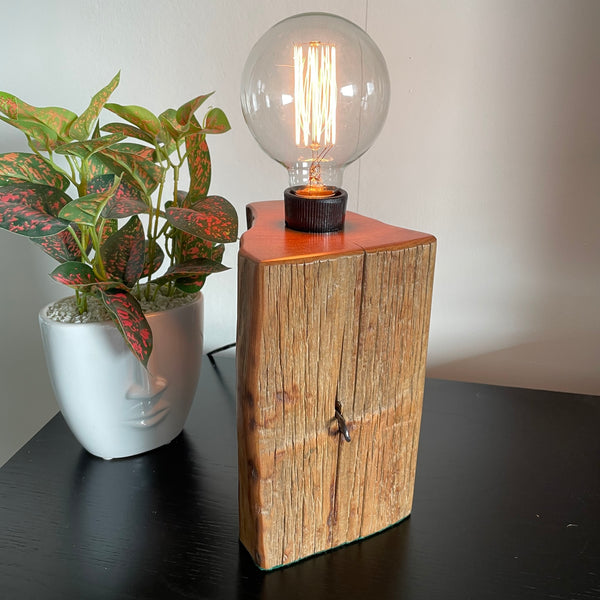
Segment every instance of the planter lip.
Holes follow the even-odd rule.
[[[94,321],[82,323],[74,323],[58,321],[47,316],[48,309],[54,304],[72,296],[67,296],[50,302],[40,309],[38,315],[40,320],[53,326],[66,327],[96,326],[102,328],[112,328],[116,327],[114,321],[110,319],[102,321]],[[164,310],[145,313],[146,318],[152,318],[158,315],[177,311],[198,303],[203,297],[202,291],[199,291],[194,299],[184,304],[168,308]]]

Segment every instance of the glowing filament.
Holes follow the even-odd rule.
[[[314,151],[322,147],[328,147],[336,143],[336,110],[337,94],[336,71],[336,53],[334,45],[318,42],[309,42],[307,50],[307,54],[304,58],[303,45],[294,45],[295,105],[295,141],[297,146],[309,147]]]

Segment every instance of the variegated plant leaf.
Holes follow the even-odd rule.
[[[126,182],[131,187],[140,189],[142,195],[149,196],[143,187],[140,182],[136,181],[122,166],[105,155],[95,154],[88,159],[88,170],[89,178],[92,179],[98,177],[110,175],[111,177],[115,177],[116,172],[121,178],[121,182]]]
[[[139,217],[133,215],[123,227],[109,237],[100,249],[105,270],[109,279],[122,281],[126,286],[131,287],[138,281],[142,274],[144,268],[145,258],[144,252],[145,248],[145,241],[144,230]]]
[[[197,260],[182,263],[176,264],[170,267],[162,276],[154,281],[159,285],[181,279],[195,279],[205,277],[210,274],[228,270],[228,268],[222,264],[208,259],[201,259]]]
[[[144,107],[132,105],[125,106],[114,103],[105,104],[106,109],[114,113],[118,116],[142,130],[155,138],[159,134],[161,127],[159,119],[150,111]]]
[[[45,125],[37,121],[24,118],[20,118],[15,120],[0,116],[0,120],[5,122],[20,130],[30,139],[36,143],[36,148],[51,152],[60,144],[57,134]]]
[[[23,116],[27,113],[20,111],[20,104],[22,104],[29,108],[29,106],[14,95],[3,91],[0,94],[0,111],[5,115],[11,119],[17,119],[19,116]]]
[[[185,138],[185,140],[188,156],[187,160],[190,177],[190,186],[188,194],[188,205],[198,200],[207,196],[211,179],[211,162],[209,150],[204,134],[195,134]]]
[[[15,233],[29,237],[44,237],[54,235],[65,230],[68,226],[67,222],[57,217],[61,209],[69,199],[61,190],[49,186],[34,184],[14,184],[0,187],[0,227]]]
[[[0,154],[0,186],[8,184],[12,184],[18,181],[42,184],[65,190],[69,187],[70,181],[61,173],[55,169],[46,161],[42,158],[34,154],[28,153],[12,152],[10,153]]]
[[[44,252],[56,260],[61,263],[80,260],[81,252],[70,231],[64,230],[55,235],[37,238],[36,237],[30,238],[32,242],[39,246]]]
[[[217,244],[219,245],[214,245],[211,251],[209,258],[214,261],[218,262],[222,262],[224,254],[225,248],[226,247],[222,244]]]
[[[183,104],[176,112],[175,116],[178,123],[184,126],[189,124],[193,115],[196,111],[214,92],[211,92],[207,94],[199,96]]]
[[[160,245],[155,244],[154,253],[153,259],[151,264],[149,252],[149,243],[148,241],[145,242],[144,257],[144,265],[142,273],[139,279],[141,279],[155,273],[161,267],[164,260],[165,256],[164,252]]]
[[[83,225],[95,226],[99,219],[103,210],[110,199],[115,194],[120,182],[120,178],[115,178],[114,182],[109,188],[97,193],[86,194],[70,202],[62,208],[59,214],[60,218]]]
[[[83,160],[87,160],[92,155],[106,148],[113,146],[126,137],[123,134],[117,133],[96,138],[91,140],[79,141],[62,145],[56,148],[57,153],[65,155],[77,156]]]
[[[175,242],[178,254],[181,258],[181,262],[184,262],[206,258],[211,258],[211,252],[214,245],[212,242],[206,240],[192,235],[183,231],[178,231],[176,235]]]
[[[117,174],[121,176],[122,181],[128,179],[133,182],[133,180],[120,165],[108,158],[106,155],[98,153],[91,156],[87,161],[88,173],[90,179],[96,177],[104,175],[113,175]]]
[[[181,124],[177,119],[175,109],[168,109],[159,114],[159,120],[164,129],[171,138],[177,141],[181,140],[187,132],[189,128],[187,124]],[[161,136],[164,138],[164,132]],[[165,141],[163,138],[162,141]]]
[[[141,140],[150,143],[154,142],[153,136],[140,129],[139,128],[127,123],[117,122],[113,122],[101,127],[101,130],[112,133],[119,133],[125,136]]]
[[[72,122],[78,117],[75,113],[67,109],[59,107],[42,107],[33,109],[31,116],[45,125],[57,134],[60,140],[64,140],[68,139],[68,131]]]
[[[8,118],[17,120],[23,118],[36,120],[52,130],[60,139],[66,139],[69,128],[71,124],[77,117],[75,113],[67,109],[59,107],[35,107],[23,101],[14,95],[4,92],[0,92],[0,112],[4,113]]]
[[[154,157],[154,153],[155,151],[153,147],[149,147],[144,145],[131,142],[123,142],[115,145],[113,149],[118,152],[124,153],[133,154],[145,160],[153,162]]]
[[[103,206],[104,200],[97,194],[89,194],[80,198],[74,200],[62,209],[60,216],[62,219],[82,225],[94,227],[96,224]]]
[[[218,134],[228,131],[231,127],[225,113],[219,108],[213,108],[206,114],[203,125],[203,133]]]
[[[61,209],[72,200],[66,193],[59,189],[51,186],[31,183],[20,182],[3,186],[0,186],[0,202],[5,203],[24,204],[50,215],[54,217],[59,217]]]
[[[105,206],[101,214],[102,218],[111,219],[126,218],[134,215],[148,212],[148,207],[144,200],[144,195],[140,188],[127,181],[122,179],[116,190]],[[88,182],[88,193],[101,193],[107,191],[114,184],[115,176],[111,174],[94,177]]]
[[[100,229],[100,240],[99,242],[101,248],[108,238],[118,230],[118,219],[106,219],[102,222],[102,226]]]
[[[225,243],[236,241],[238,228],[237,214],[234,207],[226,200],[219,196],[210,196],[198,202],[191,208],[168,207],[165,212],[167,220],[175,227],[190,234],[212,242]]]
[[[192,277],[180,278],[175,281],[174,284],[177,289],[187,294],[193,294],[199,292],[205,284],[207,276],[199,276],[197,277]]]
[[[103,303],[108,310],[113,320],[121,332],[128,346],[141,363],[146,367],[152,350],[152,332],[140,306],[136,299],[128,292],[118,289],[100,289],[99,293]]]
[[[7,203],[0,203],[0,227],[12,232],[29,237],[41,237],[55,234],[66,229],[68,225],[68,223],[23,204],[18,205]]]
[[[78,117],[72,123],[69,128],[69,135],[74,139],[82,141],[88,138],[91,131],[102,109],[110,96],[119,83],[121,73],[117,73],[110,83],[97,93],[93,97],[87,109]]]
[[[92,268],[88,265],[79,261],[71,261],[60,264],[49,274],[55,281],[73,288],[82,288],[89,287],[99,282]]]
[[[158,185],[163,175],[163,169],[154,163],[138,156],[127,152],[121,152],[110,149],[106,149],[96,155],[112,172],[118,175],[128,174],[143,190],[147,196],[151,195]]]

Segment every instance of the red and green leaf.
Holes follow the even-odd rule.
[[[161,267],[165,257],[163,249],[157,244],[155,244],[153,260],[152,261],[152,266],[150,263],[149,246],[149,242],[147,240],[145,243],[144,256],[144,265],[142,273],[139,279],[141,279],[155,273]]]
[[[65,230],[68,226],[67,222],[57,217],[61,209],[69,199],[62,191],[49,186],[32,184],[14,184],[0,187],[0,227],[15,233],[29,237],[44,237],[54,235]]]
[[[191,277],[177,279],[174,284],[177,289],[187,294],[193,294],[199,292],[205,284],[207,276],[200,276],[195,278]]]
[[[87,264],[77,261],[69,261],[58,266],[49,274],[55,281],[73,288],[89,287],[97,283],[98,280],[92,268]]]
[[[159,115],[159,120],[164,130],[173,140],[180,141],[187,132],[189,128],[188,126],[180,124],[176,116],[176,111],[173,109],[168,109]],[[161,136],[161,138],[168,143],[168,140],[164,139],[164,132]]]
[[[95,193],[87,194],[71,201],[61,209],[58,217],[84,225],[94,226],[95,227],[105,206],[115,193],[120,183],[120,178],[115,178],[113,184],[107,189],[99,193]]]
[[[68,130],[71,124],[78,116],[68,109],[57,107],[35,107],[26,103],[15,96],[4,92],[0,92],[0,112],[4,113],[8,118],[15,120],[26,118],[36,120],[52,130],[56,135],[62,139],[66,139]]]
[[[211,254],[213,243],[198,237],[192,235],[183,231],[179,231],[176,236],[176,243],[181,253],[181,262],[185,262],[193,260],[198,260],[204,258],[212,258]]]
[[[181,125],[185,126],[190,124],[192,117],[196,111],[214,92],[209,92],[211,93],[199,96],[183,104],[176,112],[175,117],[177,122]]]
[[[166,209],[166,219],[176,228],[206,240],[218,243],[234,242],[237,238],[238,224],[237,214],[234,207],[224,198],[217,196],[211,196],[198,202],[191,208],[170,207]]]
[[[30,106],[22,101],[18,98],[12,94],[5,92],[0,92],[0,111],[8,117],[12,119],[17,119],[20,115],[27,114],[20,111],[20,105]]]
[[[122,179],[113,196],[109,199],[101,213],[103,218],[112,219],[124,218],[139,214],[148,212],[148,207],[144,201],[144,195],[140,188]],[[88,183],[88,193],[103,193],[110,189],[114,184],[115,176],[111,174],[94,177]]]
[[[159,119],[149,110],[140,106],[131,105],[125,106],[114,103],[109,103],[104,107],[108,110],[147,133],[155,138],[159,133],[161,129],[161,125]]]
[[[74,200],[63,208],[60,214],[62,219],[82,225],[95,226],[99,214],[101,210],[100,206],[103,201],[99,199],[97,194],[91,194]]]
[[[45,213],[54,217],[58,217],[62,208],[71,201],[71,198],[61,190],[50,186],[31,183],[16,183],[0,187],[0,203],[7,203],[27,205],[41,212]]]
[[[194,134],[186,138],[186,148],[188,155],[188,166],[190,177],[190,187],[188,197],[190,203],[205,197],[208,193],[211,179],[211,162],[209,150],[204,134]]]
[[[209,275],[210,274],[224,271],[229,269],[221,263],[207,259],[198,259],[200,260],[191,261],[184,263],[180,263],[172,266],[159,278],[155,281],[159,286],[172,281],[193,279],[196,280]]]
[[[71,124],[78,117],[75,113],[67,109],[59,107],[43,107],[33,109],[31,116],[45,125],[55,132],[59,138],[63,140],[68,139],[68,131]]]
[[[126,137],[121,134],[118,133],[96,138],[90,140],[74,142],[62,145],[56,148],[57,153],[65,155],[77,156],[83,160],[87,160],[92,155],[106,148],[113,146]]]
[[[131,287],[138,281],[143,272],[145,261],[145,241],[144,230],[139,217],[133,216],[123,227],[108,238],[101,249],[102,258],[107,276],[111,279],[121,280],[126,286]]]
[[[155,149],[144,145],[130,142],[116,144],[113,150],[125,153],[134,154],[139,157],[145,160],[153,161],[154,157]]]
[[[119,83],[121,73],[117,73],[110,83],[97,93],[93,97],[87,109],[78,117],[73,121],[69,128],[69,135],[73,138],[79,140],[84,140],[88,138],[93,126],[97,119],[102,109],[110,96]]]
[[[87,164],[88,174],[89,178],[93,178],[104,175],[114,175],[114,171],[120,172],[123,170],[115,164],[114,170],[111,166],[106,156],[101,158],[99,154],[94,154],[88,159]]]
[[[133,353],[144,366],[146,366],[152,350],[152,332],[140,306],[136,299],[128,292],[118,289],[99,289],[101,298],[111,317],[121,332],[126,342]]]
[[[118,219],[106,219],[103,223],[100,232],[100,248],[105,243],[108,238],[118,230]]]
[[[6,203],[0,203],[0,227],[8,230],[14,233],[31,237],[41,237],[55,234],[66,229],[68,225],[66,222],[34,209],[26,205],[17,205]]]
[[[163,175],[163,169],[154,163],[131,153],[116,151],[112,149],[105,149],[96,156],[108,167],[108,169],[117,175],[128,174],[144,191],[147,195],[151,195],[158,185]]]
[[[209,111],[205,117],[203,125],[203,133],[218,134],[228,131],[231,127],[225,113],[219,108],[214,108]]]
[[[37,121],[23,118],[14,120],[1,116],[0,119],[5,122],[20,130],[29,138],[35,141],[38,149],[49,151],[53,151],[59,143],[57,134],[45,125]]]
[[[113,133],[118,133],[124,135],[125,137],[129,137],[141,140],[150,143],[154,142],[153,136],[138,128],[128,123],[114,122],[103,126],[102,131]]]
[[[215,246],[214,246],[209,257],[212,260],[218,262],[222,262],[224,254],[225,248],[224,244],[220,244]]]
[[[46,161],[42,158],[34,154],[26,153],[13,152],[11,153],[0,154],[0,186],[14,183],[17,181],[25,181],[38,184],[42,184],[65,190],[69,187],[70,183],[67,177],[55,169]]]
[[[81,252],[70,231],[66,230],[54,235],[38,238],[30,238],[34,243],[41,247],[44,252],[59,262],[62,263],[70,261],[77,261],[81,256]]]

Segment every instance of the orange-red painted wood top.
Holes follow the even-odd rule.
[[[269,201],[249,204],[247,207],[250,229],[242,235],[240,245],[240,254],[256,262],[292,262],[316,259],[322,256],[344,255],[378,251],[382,249],[400,249],[436,241],[435,237],[429,234],[393,226],[352,212],[347,212],[344,230],[340,232],[321,234],[299,232],[285,227],[283,201]]]

